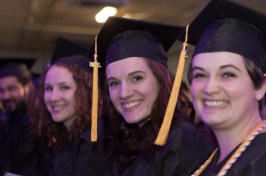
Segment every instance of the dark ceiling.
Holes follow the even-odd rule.
[[[98,32],[102,25],[95,22],[94,16],[103,6],[117,2],[112,5],[118,7],[118,12],[116,16],[130,17],[131,18],[178,25],[187,25],[208,2],[210,0],[93,0],[7,0],[1,0],[0,13],[0,33],[1,37],[0,42],[0,57],[18,56],[23,57],[25,56],[38,58],[39,63],[33,69],[38,72],[43,61],[50,58],[57,37],[62,36],[72,40],[90,44]],[[265,0],[234,0],[264,13],[266,12],[266,5]],[[179,57],[179,52],[180,48],[175,48],[170,50],[170,61]]]

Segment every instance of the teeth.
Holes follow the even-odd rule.
[[[53,109],[56,111],[62,110],[65,106],[53,106]]]
[[[136,106],[141,103],[139,102],[132,102],[130,103],[125,104],[124,102],[123,107],[127,109],[127,108],[131,108]]]
[[[226,101],[205,101],[205,105],[210,106],[220,107],[224,107],[228,105],[228,102]]]

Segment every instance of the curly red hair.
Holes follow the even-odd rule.
[[[85,71],[78,66],[68,64],[58,63],[54,64],[54,65],[61,66],[69,70],[73,75],[74,80],[77,85],[77,89],[75,92],[75,101],[76,103],[75,108],[75,112],[77,117],[70,128],[70,132],[68,132],[63,123],[57,123],[53,121],[50,114],[45,105],[44,100],[44,86],[45,76],[48,71],[53,65],[47,69],[44,74],[41,78],[40,83],[40,88],[38,97],[38,101],[36,101],[36,108],[31,112],[31,116],[39,117],[35,121],[36,125],[34,126],[39,128],[34,131],[38,130],[43,135],[47,135],[48,141],[48,146],[54,149],[54,151],[61,151],[67,143],[71,141],[80,137],[80,136],[85,130],[90,128],[91,122],[92,95],[92,86],[93,82],[92,78],[92,74]],[[101,103],[99,103],[99,109],[101,109]]]

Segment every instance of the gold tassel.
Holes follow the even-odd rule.
[[[178,98],[180,87],[180,86],[182,79],[185,62],[185,58],[187,57],[187,53],[186,49],[187,47],[188,29],[188,25],[186,28],[186,37],[184,42],[183,45],[179,60],[178,68],[177,69],[173,86],[166,111],[160,130],[157,137],[155,141],[155,144],[158,145],[163,146],[166,142],[170,128],[174,112]]]
[[[93,80],[92,97],[92,109],[91,126],[91,140],[92,142],[96,142],[97,140],[97,127],[98,121],[97,123],[98,117],[97,119],[98,115],[98,68],[100,65],[97,60],[98,55],[97,54],[97,35],[95,38],[95,47],[94,60],[93,64],[92,62],[90,62],[90,66],[93,67]]]

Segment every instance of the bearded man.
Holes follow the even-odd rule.
[[[6,120],[5,127],[5,143],[3,148],[0,152],[0,162],[0,171],[0,175],[7,173],[19,175],[32,175],[36,157],[34,140],[30,132],[31,126],[31,122],[28,116],[27,111],[27,106],[31,91],[33,91],[34,87],[32,83],[31,76],[29,69],[33,64],[35,60],[29,59],[22,59],[6,58],[4,59],[0,59],[0,102],[6,114],[6,118],[4,121],[2,117],[1,124]]]

